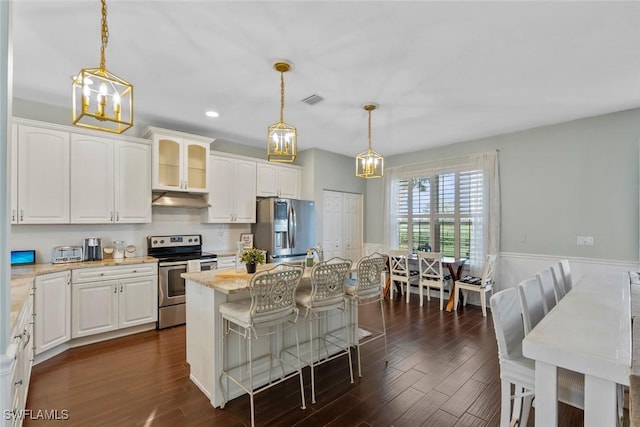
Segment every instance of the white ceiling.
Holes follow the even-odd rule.
[[[302,1],[108,1],[109,42],[106,53],[106,68],[135,85],[135,113],[137,121],[262,147],[265,143],[267,126],[279,120],[279,74],[271,68],[274,60],[282,57],[294,62],[294,71],[285,74],[286,92],[285,121],[297,127],[299,150],[317,147],[351,156],[366,149],[367,140],[367,114],[360,105],[372,101],[381,105],[372,115],[372,146],[385,156],[636,107],[640,107],[640,2],[554,2]],[[72,2],[19,0],[13,2],[14,97],[60,106],[71,105],[71,76],[83,68],[99,66],[100,4],[98,0]],[[311,107],[300,100],[316,93],[325,101]],[[221,115],[215,120],[204,116],[205,110],[216,109]]]

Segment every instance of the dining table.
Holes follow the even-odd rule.
[[[535,361],[535,427],[553,427],[558,425],[557,386],[558,368],[564,368],[584,374],[584,427],[605,427],[618,425],[620,420],[619,401],[621,385],[629,385],[632,352],[631,321],[631,303],[629,274],[620,272],[599,272],[585,275],[576,282],[573,287],[525,337],[522,344],[523,355]]]

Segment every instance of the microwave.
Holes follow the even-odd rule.
[[[83,261],[83,248],[80,246],[58,246],[53,248],[52,255],[52,263],[60,263],[79,262]]]

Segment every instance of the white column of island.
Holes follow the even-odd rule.
[[[231,269],[223,269],[198,272],[183,273],[186,284],[186,360],[190,367],[190,378],[209,399],[213,407],[219,407],[224,402],[220,387],[220,376],[222,372],[222,349],[223,329],[219,309],[220,305],[227,302],[246,298],[250,298],[249,287],[251,275]],[[274,347],[276,351],[293,346],[295,351],[295,339],[293,330],[289,329],[282,338],[264,338],[254,341],[254,360]],[[355,305],[347,304],[347,323],[342,325],[342,315],[332,316],[327,326],[332,330],[343,328],[350,338],[354,336],[354,321],[357,311]],[[240,343],[238,337],[231,333],[227,347],[229,364],[233,365],[244,359],[244,343]],[[297,323],[297,328],[302,352],[308,336],[308,324],[301,310]],[[267,370],[254,365],[254,371],[266,371],[261,375],[253,376],[256,387],[268,381]],[[245,393],[230,382],[229,400]],[[307,268],[299,286],[310,286],[310,269]],[[275,267],[273,263],[259,266],[259,270]]]

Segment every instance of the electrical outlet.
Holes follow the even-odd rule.
[[[577,245],[582,246],[593,246],[594,242],[594,240],[593,236],[577,236]]]

